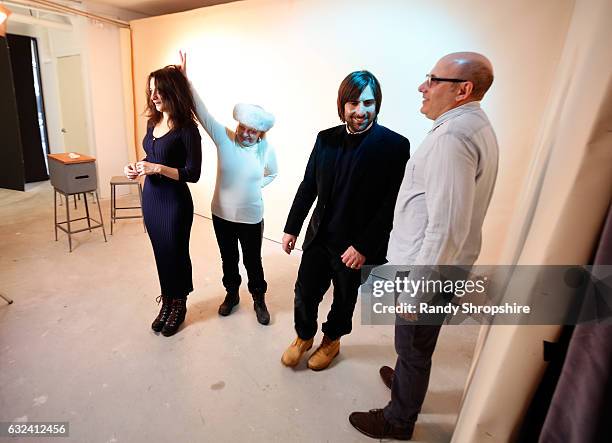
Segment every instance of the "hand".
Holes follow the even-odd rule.
[[[282,250],[288,254],[292,253],[291,252],[295,247],[296,242],[297,240],[297,236],[285,233],[283,236],[282,241]]]
[[[158,174],[161,172],[161,165],[144,161],[140,161],[136,163],[136,170],[139,176]]]
[[[133,180],[137,178],[139,174],[138,173],[136,169],[135,163],[128,163],[124,168],[124,174],[128,179]]]
[[[180,72],[186,77],[187,77],[187,67],[186,69],[187,61],[187,57],[186,52],[179,50],[179,52],[180,64],[178,65],[177,66]]]
[[[357,251],[354,247],[350,246],[341,256],[342,262],[348,267],[352,269],[356,269],[357,270],[361,268],[367,258]]]

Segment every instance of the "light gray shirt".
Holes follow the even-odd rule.
[[[481,228],[494,188],[498,166],[498,145],[494,131],[479,102],[470,102],[446,112],[435,120],[432,128],[420,146],[408,161],[395,206],[393,225],[388,248],[387,259],[391,265],[458,265],[470,266],[477,260],[481,247]]]

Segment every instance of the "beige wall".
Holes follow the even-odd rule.
[[[110,177],[117,175],[122,175],[124,166],[128,161],[129,144],[127,137],[126,125],[129,121],[124,105],[123,97],[131,94],[131,90],[123,90],[124,82],[122,67],[122,59],[120,29],[114,26],[98,24],[94,25],[88,24],[83,34],[86,39],[84,46],[86,61],[86,77],[88,81],[92,127],[92,132],[98,169],[100,195],[105,198],[110,196]],[[119,187],[116,191],[120,194],[127,193],[126,187]]]
[[[382,81],[383,101],[379,122],[408,137],[416,149],[432,123],[419,114],[420,96],[416,88],[439,57],[445,53],[460,50],[481,51],[491,58],[496,70],[496,83],[483,103],[497,131],[501,150],[498,183],[485,228],[485,240],[480,262],[493,262],[497,259],[537,135],[573,8],[573,0],[515,1],[495,2],[472,0],[459,3],[451,0],[429,1],[305,1],[247,0],[178,14],[132,21],[137,140],[139,146],[145,131],[145,120],[140,114],[144,106],[144,83],[148,72],[176,61],[179,48],[189,52],[189,75],[214,115],[225,124],[235,126],[231,116],[232,106],[239,101],[259,103],[276,114],[278,123],[269,133],[269,141],[275,145],[279,156],[280,176],[265,191],[267,237],[280,239],[286,215],[300,180],[317,132],[339,123],[335,107],[337,88],[346,73],[359,69],[369,69]],[[214,185],[216,159],[212,142],[204,136],[204,177],[192,188],[197,212],[207,214]]]

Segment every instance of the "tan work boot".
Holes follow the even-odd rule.
[[[334,358],[338,355],[340,346],[340,339],[332,340],[328,337],[324,336],[321,344],[311,356],[308,361],[308,367],[313,370],[318,371],[327,368],[331,363]]]
[[[286,350],[281,358],[281,362],[286,366],[293,367],[297,365],[305,352],[311,349],[313,342],[313,338],[306,340],[297,337],[292,343]]]

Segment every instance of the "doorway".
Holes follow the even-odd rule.
[[[71,55],[57,58],[57,65],[61,107],[62,125],[62,132],[64,140],[65,152],[77,152],[87,155],[92,155],[88,141],[88,131],[85,104],[84,88],[82,76],[81,61],[81,55]]]
[[[38,49],[36,39],[31,37],[11,34],[7,34],[7,39],[10,57],[14,93],[16,101],[23,160],[24,179],[25,183],[48,180],[48,172],[46,160],[46,156],[49,152],[47,132],[41,79],[39,65]]]

